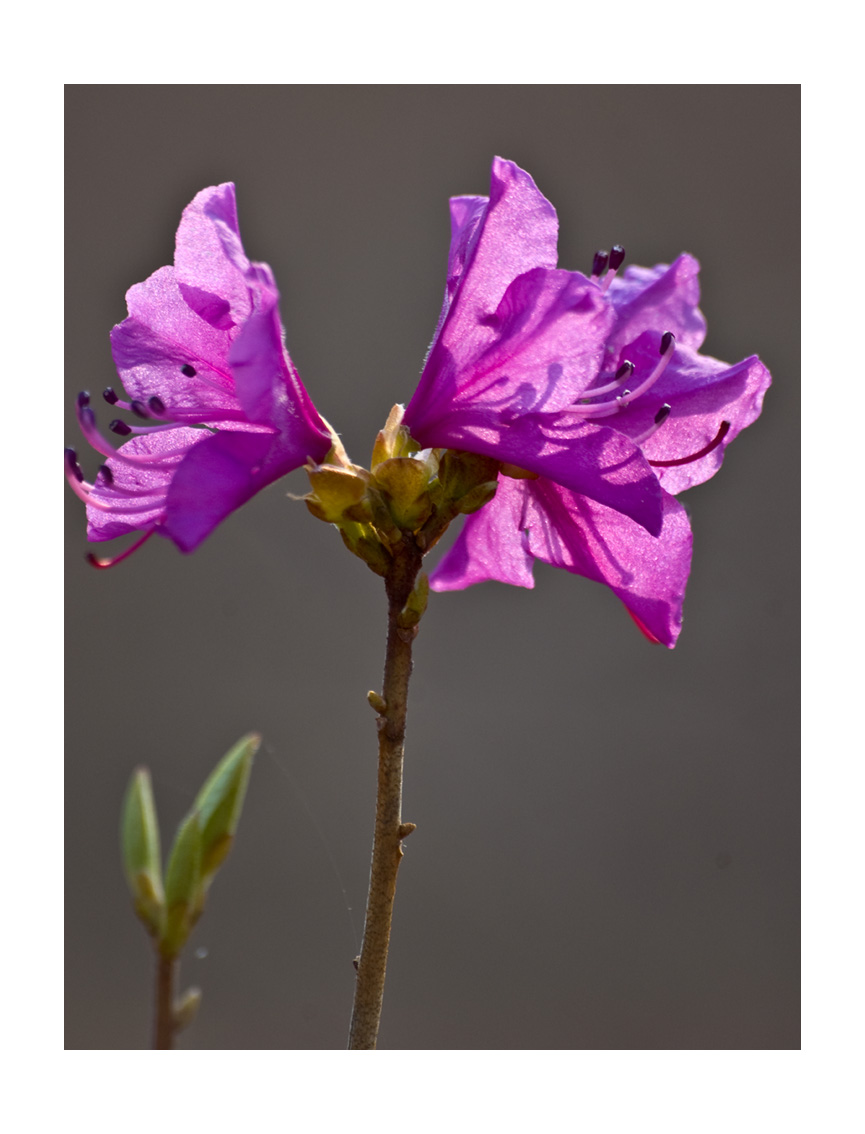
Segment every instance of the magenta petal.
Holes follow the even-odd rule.
[[[685,509],[674,497],[663,494],[663,527],[657,539],[648,535],[645,530],[620,513],[545,480],[525,482],[528,499],[527,515],[528,543],[531,553],[542,561],[607,585],[621,600],[640,627],[651,639],[673,648],[681,628],[683,600],[691,562],[692,534]]]
[[[186,410],[230,414],[239,411],[227,362],[230,338],[227,332],[216,330],[190,309],[179,289],[173,267],[164,267],[127,292],[128,318],[113,328],[111,334],[112,354],[124,386],[132,398],[144,401],[155,394],[175,412]],[[189,368],[195,372],[187,377]]]
[[[494,580],[531,589],[535,586],[532,574],[532,559],[525,536],[525,495],[518,487],[527,483],[500,477],[496,497],[479,511],[467,517],[457,540],[430,576],[430,587],[436,591],[460,590],[477,583]]]
[[[227,515],[241,506],[262,488],[288,471],[276,469],[266,460],[275,438],[271,433],[222,431],[203,440],[180,464],[172,479],[167,496],[166,516],[161,531],[175,542],[183,552],[192,552]]]
[[[699,263],[690,255],[682,254],[670,265],[660,264],[650,269],[634,266],[627,267],[623,275],[613,280],[608,293],[617,315],[617,324],[609,342],[615,352],[647,330],[675,333],[678,343],[696,350],[702,345],[706,334],[706,322],[698,306],[700,296],[699,281]]]
[[[431,447],[450,448],[479,453],[544,476],[629,516],[654,536],[660,532],[662,524],[661,487],[639,448],[619,431],[589,423],[573,412],[521,414],[510,420],[494,410],[465,410],[425,436],[424,444]]]
[[[723,421],[730,422],[731,427],[721,444],[706,456],[692,462],[670,467],[655,467],[654,471],[665,491],[675,494],[711,478],[721,466],[725,449],[744,428],[753,423],[760,414],[765,393],[771,382],[771,375],[755,355],[733,366],[677,345],[672,361],[656,385],[622,413],[607,419],[612,427],[635,438],[650,426],[659,407],[666,402],[672,407],[667,421],[641,446],[648,461],[677,460],[700,451],[716,436]],[[655,364],[660,335],[648,333],[622,350],[637,364],[638,372],[647,372]]]
[[[175,262],[178,282],[186,302],[205,321],[220,330],[226,330],[243,321],[252,308],[247,279],[251,266],[243,250],[239,233],[234,185],[229,182],[200,191],[184,211],[176,237]]]

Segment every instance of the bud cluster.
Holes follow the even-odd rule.
[[[399,405],[392,408],[384,428],[378,433],[373,450],[370,471],[351,462],[337,437],[323,464],[306,464],[312,490],[304,498],[312,515],[337,527],[347,547],[379,575],[386,576],[401,546],[412,540],[422,555],[433,547],[456,515],[473,513],[494,497],[501,463],[493,459],[454,450],[436,449],[421,450],[402,423],[403,407]]]

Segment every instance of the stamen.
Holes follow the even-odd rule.
[[[669,460],[648,460],[649,464],[655,467],[672,467],[691,463],[707,455],[719,446],[730,429],[732,424],[728,421],[722,421],[720,428],[712,441],[696,452],[685,457]]]
[[[97,477],[101,474],[106,484],[110,486],[114,484],[114,477],[110,467],[106,464],[102,464],[97,471]]]
[[[625,257],[625,251],[623,247],[617,244],[612,247],[609,257],[609,265],[602,284],[602,290],[606,292],[616,275],[617,271]]]
[[[110,422],[108,427],[110,431],[120,436],[129,436],[132,432],[132,427],[120,419],[115,419]]]
[[[103,392],[102,396],[107,403],[114,406],[118,401],[118,397],[113,388],[108,386]]]
[[[154,527],[147,530],[142,537],[123,552],[111,559],[104,559],[98,558],[92,553],[87,553],[86,558],[89,563],[94,567],[98,569],[106,569],[114,566],[129,557],[149,539],[156,529]]]
[[[655,367],[646,379],[632,391],[627,391],[612,402],[603,402],[577,406],[579,412],[587,416],[594,417],[608,416],[624,408],[638,398],[657,382],[667,367],[674,354],[675,336],[670,332],[666,332],[662,339],[661,357]]]
[[[78,394],[77,400],[77,404],[80,409],[87,407],[90,402],[90,395],[88,391],[84,390]]]
[[[592,405],[585,400],[607,393],[620,390],[621,383],[629,378],[635,369],[634,364],[626,360],[618,369],[615,374],[612,381],[600,387],[591,389],[584,392],[584,397],[583,404]]]
[[[64,451],[67,475],[71,474],[78,482],[83,482],[84,476],[78,461],[76,450],[68,446]]]
[[[181,367],[181,371],[184,376],[191,378],[196,376],[196,371],[194,367],[189,364],[185,364]]]
[[[188,446],[159,453],[137,455],[125,453],[120,449],[113,448],[102,436],[97,428],[95,414],[88,406],[78,411],[79,423],[86,439],[95,450],[107,457],[125,462],[134,466],[153,466],[168,462],[171,458],[184,456],[188,451]],[[119,421],[113,421],[110,427],[115,432],[124,436],[139,431]],[[156,426],[140,431],[149,432],[175,427]]]
[[[667,419],[670,415],[671,409],[670,405],[665,403],[658,411],[655,416],[653,424],[641,434],[636,437],[632,437],[634,444],[641,446],[650,437],[654,435]]]
[[[154,395],[148,399],[148,407],[154,414],[161,415],[165,414],[165,405],[159,397]]]
[[[130,408],[133,413],[140,418],[147,420],[151,417],[150,416],[144,403],[139,400],[133,400],[130,404]]]
[[[592,278],[599,278],[605,271],[607,267],[609,259],[609,255],[606,251],[602,250],[594,254],[592,270]]]

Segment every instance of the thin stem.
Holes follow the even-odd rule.
[[[399,617],[413,589],[421,564],[422,554],[413,541],[406,539],[385,579],[388,602],[388,634],[382,694],[384,703],[377,720],[379,732],[378,785],[373,852],[362,949],[360,954],[348,1049],[375,1049],[379,1027],[397,874],[402,854],[402,841],[415,827],[411,824],[403,824],[401,814],[403,763],[408,687],[412,664],[412,643],[417,631],[416,625],[407,630],[399,626]]]
[[[174,993],[178,964],[178,957],[165,957],[157,949],[157,960],[155,1002],[154,1049],[173,1049],[177,1025],[174,1008]]]

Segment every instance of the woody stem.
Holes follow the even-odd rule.
[[[406,629],[399,626],[399,617],[412,591],[421,565],[422,554],[411,537],[406,537],[396,554],[385,580],[388,602],[388,631],[382,695],[384,704],[377,719],[379,733],[378,786],[372,861],[362,949],[359,960],[348,1049],[375,1049],[379,1029],[397,875],[403,852],[402,841],[415,827],[411,824],[403,824],[401,814],[403,766],[408,687],[412,664],[412,645],[418,626]]]
[[[174,993],[178,964],[178,958],[174,956],[165,957],[157,949],[156,983],[155,994],[154,1049],[173,1049],[177,1026],[174,1009]]]

